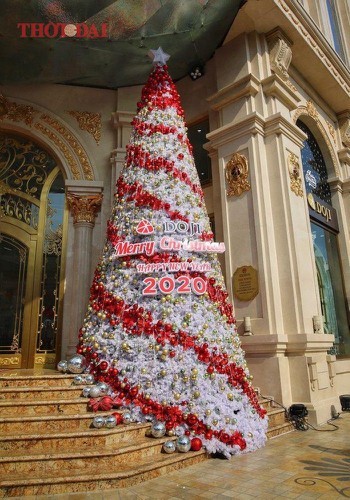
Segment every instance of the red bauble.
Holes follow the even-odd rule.
[[[101,364],[100,362],[99,366],[101,370],[101,371],[105,372],[103,371],[107,371],[108,367],[108,362],[104,361],[101,361]]]
[[[122,423],[123,423],[123,415],[120,413],[118,412],[116,412],[112,414],[115,417],[116,421],[116,425],[118,425]]]
[[[194,451],[199,451],[202,447],[202,442],[200,438],[199,438],[196,437],[191,440],[191,450]]]

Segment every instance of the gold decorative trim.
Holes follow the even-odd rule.
[[[298,196],[303,196],[302,181],[299,161],[297,156],[293,153],[289,153],[288,158],[288,162],[290,181],[290,187],[293,192]]]
[[[71,169],[72,177],[75,179],[94,180],[94,173],[86,152],[80,143],[70,131],[59,121],[44,113],[42,113],[39,118],[34,124],[34,127],[53,142],[63,154],[67,162]],[[27,126],[31,127],[36,119],[40,111],[32,106],[28,105],[19,104],[15,102],[11,102],[4,96],[0,93],[0,123],[6,120],[17,122],[24,122]],[[79,159],[82,168],[83,176],[81,175],[79,166],[72,153],[62,139],[65,139]],[[44,121],[51,127],[57,131],[58,135],[44,125],[40,120]]]
[[[96,214],[102,202],[102,194],[91,195],[87,195],[79,196],[75,194],[69,193],[67,195],[67,199],[70,209],[72,213],[73,219],[74,224],[81,222],[86,222],[94,224],[95,220]]]
[[[81,130],[86,131],[92,135],[98,145],[101,138],[101,113],[96,113],[85,111],[76,111],[72,110],[67,112],[76,119]]]
[[[63,136],[73,149],[75,153],[78,157],[80,161],[84,174],[84,179],[89,180],[94,180],[94,176],[92,168],[85,151],[81,145],[76,139],[70,131],[61,123],[57,120],[46,114],[43,114],[39,117],[48,124]]]
[[[14,122],[23,122],[27,125],[31,127],[36,114],[39,112],[33,108],[33,106],[27,105],[18,104],[12,101],[11,102],[6,99],[6,97],[1,94],[0,97],[0,121],[6,119],[10,120]]]
[[[78,180],[81,179],[81,176],[78,165],[76,161],[70,152],[68,148],[64,142],[50,129],[42,124],[43,123],[37,122],[39,123],[35,123],[34,127],[38,130],[44,135],[45,135],[58,147],[63,154],[70,168],[73,178]]]
[[[231,158],[228,162],[225,168],[225,174],[227,189],[227,196],[238,196],[242,194],[242,193],[251,189],[251,187],[248,181],[248,162],[246,157],[238,153],[234,153]]]
[[[12,367],[10,368],[20,367],[21,365],[21,360],[20,356],[12,356],[4,357],[2,354],[0,357],[0,367],[6,367],[4,368]]]

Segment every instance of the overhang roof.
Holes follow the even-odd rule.
[[[1,0],[0,11],[0,58],[1,62],[0,85],[17,84],[54,83],[111,89],[145,83],[149,72],[148,49],[161,47],[172,56],[169,62],[170,73],[175,80],[184,77],[195,65],[204,65],[223,41],[240,7],[242,0],[30,0]],[[100,35],[104,24],[108,34],[108,38],[80,38],[76,36],[60,38],[37,37],[41,29],[37,24],[34,33],[29,25],[24,26],[18,23],[56,23],[70,24],[85,23],[90,26],[94,25]],[[47,33],[54,33],[53,24]]]

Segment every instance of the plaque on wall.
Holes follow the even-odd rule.
[[[238,300],[243,301],[251,301],[258,295],[259,291],[258,275],[257,270],[250,266],[243,266],[238,268],[237,268],[233,276],[233,287],[234,295]]]

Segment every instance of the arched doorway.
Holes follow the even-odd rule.
[[[339,255],[338,238],[339,229],[337,219],[337,212],[333,207],[330,187],[328,181],[328,173],[327,164],[318,142],[308,126],[299,119],[296,123],[307,136],[301,151],[302,163],[306,189],[314,251],[324,329],[325,333],[329,333],[335,335],[335,342],[332,353],[339,355],[350,355],[350,335],[347,317],[345,296]]]
[[[62,306],[64,274],[64,254],[67,217],[65,206],[64,177],[55,158],[39,144],[25,137],[12,133],[0,132],[0,184],[1,206],[0,231],[0,268],[1,290],[0,313],[0,368],[53,368],[56,363],[56,355],[60,349],[60,318]]]

